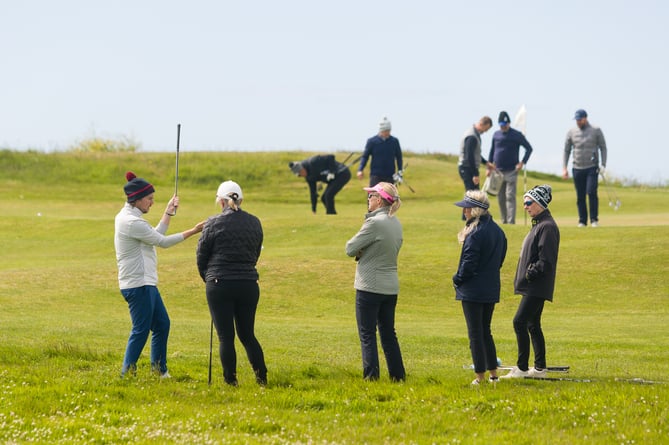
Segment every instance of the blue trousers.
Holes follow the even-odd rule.
[[[399,344],[394,327],[395,311],[397,300],[397,295],[385,295],[356,290],[356,316],[362,352],[363,372],[363,378],[376,381],[379,377],[380,371],[376,333],[377,325],[390,377],[394,381],[404,381],[406,376]]]
[[[170,327],[170,320],[157,286],[143,286],[138,288],[122,289],[121,293],[128,304],[132,325],[125,353],[121,374],[124,375],[131,367],[135,367],[148,338],[149,332],[152,332],[150,357],[152,369],[157,370],[162,374],[167,372],[166,358],[167,354],[167,345]]]
[[[470,348],[475,372],[482,373],[488,370],[493,370],[497,369],[497,358],[496,347],[491,332],[491,324],[495,303],[478,303],[466,301],[462,301],[462,305],[463,311],[467,325]]]
[[[585,169],[572,169],[572,173],[577,196],[577,205],[579,217],[579,223],[587,225],[588,215],[588,209],[586,203],[586,196],[588,197],[590,209],[590,222],[598,222],[598,178],[599,170],[597,166]]]

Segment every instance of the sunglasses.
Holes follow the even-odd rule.
[[[528,200],[523,203],[525,207],[527,207],[531,206],[534,202],[535,201]]]
[[[368,194],[368,200],[372,198],[376,198],[381,196],[380,195],[376,193],[372,193]]]

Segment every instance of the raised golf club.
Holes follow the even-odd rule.
[[[177,196],[178,194],[178,190],[179,168],[179,161],[180,139],[180,129],[181,125],[177,123],[177,138],[176,149],[175,182],[175,186],[174,195]],[[174,212],[169,216],[175,216],[177,213],[177,206],[174,206]]]

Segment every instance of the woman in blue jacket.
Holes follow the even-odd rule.
[[[486,369],[490,372],[490,382],[497,381],[497,352],[491,332],[491,323],[495,305],[500,300],[500,271],[506,255],[507,241],[504,233],[494,221],[488,211],[489,203],[486,193],[478,190],[471,190],[466,192],[465,198],[454,205],[464,208],[465,217],[467,221],[465,226],[458,234],[458,240],[462,243],[462,247],[458,269],[452,278],[457,300],[461,301],[468,331],[470,346],[476,378],[471,384],[478,385],[484,381]]]

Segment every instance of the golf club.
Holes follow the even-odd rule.
[[[565,373],[569,372],[570,368],[569,366],[549,366],[544,369],[549,372],[556,372]],[[498,369],[505,370],[509,370],[513,369],[513,366],[498,366]]]
[[[608,181],[604,173],[600,172],[600,174],[603,180],[609,201],[609,206],[613,208],[616,212],[621,206],[621,202],[617,195],[615,191]]]
[[[565,381],[572,382],[587,383],[591,383],[595,381],[591,379],[584,379],[564,377],[539,377],[525,376],[524,379],[532,380],[555,381]]]
[[[175,179],[175,185],[174,196],[178,196],[178,189],[179,167],[179,163],[180,129],[180,123],[177,126],[177,133],[176,156]],[[175,216],[177,213],[177,208],[175,205],[173,213],[169,214],[171,216]]]
[[[213,342],[213,318],[211,319],[210,336],[210,342],[209,359],[208,380],[208,385],[211,385],[212,379],[212,364]]]
[[[393,179],[395,183],[396,186],[401,184],[404,183],[409,189],[412,193],[415,193],[415,190],[404,180],[403,176],[404,175],[399,172],[393,175]],[[402,171],[403,172],[408,167],[408,163],[403,166]]]

